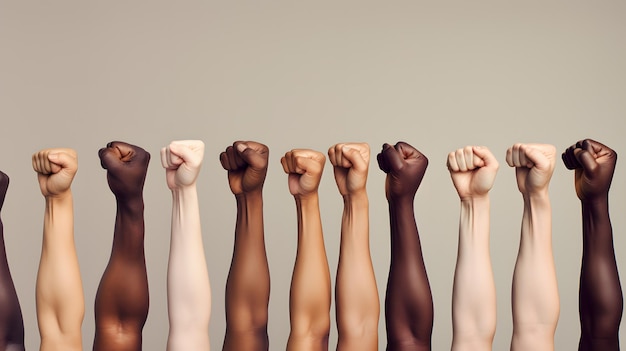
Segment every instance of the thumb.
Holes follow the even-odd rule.
[[[76,173],[77,169],[77,164],[74,158],[64,152],[50,152],[47,157],[50,162],[51,170],[53,174],[59,173],[62,169],[72,175]]]
[[[588,175],[594,172],[598,166],[598,164],[595,158],[592,153],[587,150],[579,149],[578,148],[574,150],[574,155],[576,159],[582,167],[585,174]]]
[[[236,145],[238,151],[243,160],[255,170],[261,170],[265,168],[267,164],[266,160],[267,160],[266,156],[262,153],[242,143]]]
[[[499,165],[495,157],[486,147],[478,146],[474,146],[472,149],[473,153],[481,160],[483,164],[482,165],[478,165],[476,166],[483,167],[487,167],[489,168],[494,167],[498,169]]]

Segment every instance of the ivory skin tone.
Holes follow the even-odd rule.
[[[82,336],[81,329],[84,317],[85,306],[83,289],[74,239],[74,217],[71,184],[78,169],[77,154],[73,149],[58,148],[41,150],[32,156],[32,164],[37,177],[41,192],[45,199],[45,205],[42,249],[36,284],[37,317],[41,339],[40,350],[82,350]]]
[[[398,142],[393,146],[385,143],[377,157],[379,168],[387,174],[385,182],[385,192],[389,208],[391,247],[391,259],[385,299],[385,311],[387,338],[387,350],[430,350],[433,324],[433,301],[423,256],[419,234],[414,212],[414,199],[428,166],[428,158],[412,146],[404,142]]]
[[[566,149],[561,156],[567,169],[574,170],[574,183],[576,193],[581,202],[583,250],[579,290],[579,311],[581,327],[579,346],[580,351],[602,350],[609,351],[619,350],[619,328],[623,311],[623,297],[614,250],[612,228],[609,212],[609,192],[617,160],[617,153],[606,145],[591,139],[584,139]]]
[[[489,192],[493,185],[499,166],[495,157],[486,147],[476,146],[467,146],[449,153],[447,160],[447,167],[460,200],[459,230],[457,259],[454,277],[452,304],[453,336],[451,350],[456,351],[491,351],[496,328],[496,292],[489,250],[490,222],[490,203]]]
[[[324,168],[326,157],[318,151],[302,149],[295,149],[286,153],[280,160],[284,171],[288,176],[288,185],[290,193],[294,196],[298,221],[298,242],[296,259],[291,282],[290,297],[290,321],[291,329],[286,350],[301,351],[328,350],[330,326],[331,288],[330,273],[325,248],[320,214],[318,189]]]
[[[198,140],[174,141],[161,150],[161,163],[165,169],[167,186],[172,191],[172,210],[170,250],[167,275],[167,294],[169,323],[170,323],[167,345],[167,351],[210,350],[208,330],[211,310],[211,295],[209,278],[203,244],[196,181],[201,168],[205,147],[203,142]]]
[[[369,145],[365,143],[338,143],[328,149],[328,158],[333,167],[335,180],[340,194],[343,198],[344,205],[341,226],[340,253],[336,278],[335,297],[338,338],[337,350],[361,350],[365,351],[378,349],[378,326],[380,310],[378,293],[370,254],[369,241],[369,205],[366,186],[369,164],[370,152]]]
[[[8,351],[24,351],[24,326],[22,314],[19,302],[9,268],[6,253],[4,237],[4,226],[0,217],[0,349]],[[0,171],[0,210],[2,209],[9,184],[9,178],[4,172]]]
[[[263,186],[267,173],[269,150],[265,145],[252,141],[236,141],[220,154],[220,161],[224,169],[228,171],[228,180],[230,188],[236,199],[237,213],[233,255],[226,285],[225,305],[226,309],[226,330],[223,349],[228,351],[269,350],[269,340],[267,330],[270,287],[270,278],[264,238],[263,209]]]
[[[557,281],[552,250],[552,221],[551,206],[548,189],[555,165],[556,151],[554,145],[542,144],[525,144],[517,143],[508,149],[506,155],[506,163],[515,169],[518,188],[523,197],[524,205],[522,220],[520,245],[513,277],[512,290],[513,334],[510,349],[514,351],[531,350],[541,351],[554,349],[554,335],[558,321],[560,309]]]
[[[123,142],[110,142],[106,147],[99,150],[99,155],[102,167],[107,170],[107,178],[110,189],[115,196],[117,207],[111,256],[100,282],[95,299],[95,320],[96,328],[93,351],[142,350],[142,330],[148,315],[149,299],[147,275],[144,248],[144,212],[143,189],[150,158],[150,154],[140,147]]]

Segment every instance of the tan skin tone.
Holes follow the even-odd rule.
[[[111,256],[98,288],[95,304],[96,332],[93,349],[97,351],[139,351],[142,347],[142,330],[147,318],[149,302],[148,286],[144,248],[144,214],[143,187],[151,154],[139,147],[123,142],[112,142],[98,152],[102,167],[107,170],[107,178],[109,186],[116,198],[117,210]]]
[[[387,332],[387,350],[430,350],[433,324],[433,302],[429,283],[423,259],[419,235],[414,213],[414,198],[428,166],[428,159],[415,148],[404,142],[398,142],[393,146],[385,143],[377,157],[380,169],[387,174],[385,185],[385,191],[389,205],[391,236],[391,261],[385,301],[385,312]]]
[[[228,181],[237,203],[237,215],[233,255],[226,286],[226,333],[222,350],[244,351],[251,350],[269,350],[269,341],[267,331],[270,278],[264,239],[263,210],[263,200],[262,191],[267,171],[269,151],[266,145],[252,141],[237,141],[220,154],[220,161],[224,169],[228,171]]]
[[[366,188],[370,152],[369,147],[366,143],[341,143],[330,147],[328,153],[328,159],[333,166],[335,179],[339,192],[343,198],[344,206],[341,228],[340,254],[337,272],[335,296],[336,300],[336,314],[338,333],[338,341],[337,350],[378,350],[378,325],[380,310],[378,293],[369,248],[369,205]]]
[[[288,174],[288,184],[290,193],[294,196],[298,219],[298,249],[292,278],[290,294],[290,314],[291,330],[286,350],[302,351],[309,350],[328,350],[328,340],[330,328],[330,314],[331,298],[330,275],[324,243],[319,206],[318,188],[326,159],[322,153],[313,150],[301,149],[295,149],[286,153],[281,159],[284,172]]]
[[[78,168],[76,151],[70,149],[57,148],[41,150],[33,155],[32,160],[33,168],[37,174],[39,185],[46,202],[44,218],[43,243],[36,288],[37,315],[41,339],[41,350],[82,350],[82,339],[81,330],[84,314],[84,298],[81,278],[74,240],[73,225],[73,200],[70,186]]]
[[[619,350],[619,330],[623,309],[623,297],[614,250],[612,228],[609,213],[609,191],[617,160],[617,153],[606,145],[591,139],[580,140],[562,153],[563,162],[568,169],[574,170],[574,181],[576,193],[581,202],[583,229],[583,250],[579,294],[579,308],[581,331],[579,350],[584,351],[600,350],[607,351]]]
[[[0,350],[9,351],[24,351],[24,327],[21,309],[8,265],[4,240],[4,228],[0,218]],[[4,173],[0,171],[0,210],[2,209],[9,184],[9,177]]]

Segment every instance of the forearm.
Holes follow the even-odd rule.
[[[520,247],[513,280],[513,301],[514,345],[522,349],[526,342],[531,341],[535,344],[536,349],[553,349],[554,334],[558,320],[559,312],[559,300],[557,282],[551,243],[551,206],[547,191],[544,193],[525,197],[522,224]]]
[[[319,202],[317,194],[304,198],[296,198],[296,204],[298,216],[298,248],[291,285],[290,296],[290,309],[291,331],[288,345],[288,349],[300,349],[297,342],[301,339],[313,340],[328,347],[328,338],[330,327],[330,307],[331,303],[330,282],[330,275],[324,243],[319,207]]]
[[[233,256],[226,286],[226,302],[227,340],[230,344],[232,336],[242,332],[248,335],[252,333],[266,338],[270,284],[269,270],[265,248],[263,222],[263,202],[261,192],[237,196],[237,219],[235,233],[235,242]]]
[[[342,219],[340,256],[337,274],[336,293],[337,324],[338,326],[340,347],[343,340],[364,342],[363,347],[373,348],[377,346],[377,336],[379,312],[379,302],[377,288],[369,248],[369,236],[368,201],[367,196],[364,192],[356,195],[344,197],[344,210]]]
[[[143,197],[136,197],[129,199],[116,199],[116,203],[117,209],[115,221],[112,255],[122,255],[127,260],[135,264],[145,265],[144,244],[145,229],[144,214],[144,204]]]
[[[36,287],[37,313],[40,333],[42,340],[42,349],[55,345],[61,340],[68,347],[72,346],[76,349],[81,349],[81,328],[84,315],[84,300],[82,284],[77,256],[74,242],[73,223],[73,204],[71,192],[69,191],[61,196],[53,197],[47,197],[44,218],[43,243]],[[53,345],[47,344],[47,340],[55,340]]]
[[[460,209],[458,253],[454,279],[452,308],[453,324],[453,350],[491,350],[496,327],[496,294],[489,248],[490,214],[490,201],[488,195],[461,200]]]
[[[209,337],[208,333],[211,304],[211,294],[208,274],[202,239],[197,191],[195,185],[178,189],[172,190],[173,203],[172,208],[171,238],[167,280],[170,333],[168,340],[168,350],[194,349],[201,350],[209,350]]]
[[[618,331],[623,309],[623,302],[622,291],[614,251],[611,222],[609,215],[608,198],[599,199],[598,201],[582,201],[583,242],[583,256],[580,281],[579,309],[582,327],[581,350],[596,349],[601,346],[594,344],[599,341],[605,342],[603,349],[612,350],[619,345]]]
[[[385,310],[388,344],[392,349],[396,349],[402,345],[419,345],[423,347],[430,347],[433,322],[433,302],[429,283],[424,263],[418,230],[414,215],[413,198],[393,199],[389,200],[389,210],[391,234],[391,262],[385,300],[386,306]]]
[[[24,350],[24,325],[20,305],[10,272],[7,260],[4,239],[2,222],[0,219],[0,347],[7,345],[13,345],[18,350]]]

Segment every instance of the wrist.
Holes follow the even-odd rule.
[[[550,202],[549,195],[548,191],[547,190],[523,194],[524,203],[527,207],[529,206],[534,208],[550,206]]]
[[[490,201],[489,195],[487,194],[483,194],[485,195],[480,195],[466,196],[460,197],[460,202],[462,206],[468,206],[475,207],[489,205]]]
[[[317,191],[315,191],[304,195],[298,194],[300,195],[294,195],[294,199],[295,199],[297,205],[306,206],[312,204],[317,204],[319,201],[319,195]]]
[[[368,198],[367,194],[365,190],[357,192],[351,193],[344,195],[343,196],[344,205],[348,205],[363,204],[367,205],[368,203]]]
[[[45,200],[48,202],[61,202],[69,200],[71,200],[72,196],[71,188],[67,190],[62,192],[58,194],[54,194],[44,195]]]
[[[239,203],[258,202],[262,201],[262,191],[260,190],[254,190],[256,191],[244,192],[239,194],[235,194],[236,201]]]

